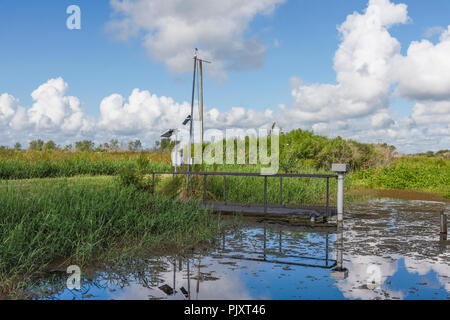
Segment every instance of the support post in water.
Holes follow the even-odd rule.
[[[441,235],[447,235],[448,230],[447,223],[447,214],[443,211],[442,210],[440,217],[440,231]]]
[[[348,171],[349,167],[348,164],[332,164],[332,171],[337,173],[338,174],[337,181],[337,213],[338,215],[337,219],[339,223],[343,222],[344,204],[344,176]]]

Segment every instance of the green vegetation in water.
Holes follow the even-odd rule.
[[[91,183],[87,183],[85,179],[56,179],[0,182],[0,244],[0,294],[16,293],[29,288],[35,274],[44,271],[49,265],[59,261],[64,265],[76,264],[81,266],[108,258],[113,251],[115,257],[125,252],[129,257],[134,250],[149,250],[168,247],[180,249],[212,239],[214,234],[220,230],[220,221],[207,210],[200,207],[194,200],[182,202],[160,196],[151,196],[148,191],[137,188],[133,185],[125,186],[110,178],[91,179]]]

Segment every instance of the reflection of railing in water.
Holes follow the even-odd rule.
[[[213,257],[220,258],[240,260],[273,263],[283,265],[289,265],[316,268],[330,269],[336,266],[336,260],[329,259],[329,235],[330,234],[326,233],[325,242],[325,258],[312,257],[308,256],[300,255],[295,255],[283,254],[282,243],[282,231],[279,232],[279,253],[273,253],[267,250],[267,229],[266,224],[264,224],[263,251],[261,252],[252,252],[241,250],[240,249],[239,253],[250,255],[263,255],[264,258],[255,258],[247,256],[235,255],[227,255],[221,254],[213,255]],[[324,261],[326,265],[320,265],[287,261],[278,260],[274,259],[267,259],[267,256],[271,256],[274,255],[280,256],[280,258],[292,258],[310,260],[320,261]],[[225,248],[225,236],[222,239],[222,248]]]
[[[286,174],[264,175],[256,173],[230,172],[152,172],[152,192],[155,193],[155,175],[170,175],[203,176],[203,203],[206,205],[211,205],[219,211],[236,210],[235,207],[239,207],[242,212],[267,214],[270,208],[271,213],[280,214],[296,214],[301,213],[301,210],[309,209],[306,207],[295,206],[287,207],[283,205],[283,178],[311,178],[326,179],[326,206],[322,210],[318,206],[311,209],[316,211],[316,215],[327,217],[337,214],[335,208],[330,206],[330,179],[337,179],[338,175],[314,174]],[[231,203],[227,202],[226,181],[227,176],[242,177],[260,177],[264,178],[264,205],[250,204]],[[207,176],[216,176],[223,177],[223,203],[207,202]],[[269,205],[267,198],[267,188],[268,178],[280,178],[279,191],[279,205]]]
[[[340,227],[335,239],[333,248],[336,254],[336,259],[330,259],[330,234],[325,232],[325,252],[323,258],[303,255],[297,255],[285,253],[291,249],[283,249],[283,230],[278,231],[278,252],[274,251],[266,244],[274,239],[268,239],[267,230],[268,229],[264,223],[264,235],[262,243],[262,251],[251,251],[239,249],[239,253],[245,255],[262,255],[264,258],[259,258],[221,254],[220,251],[224,252],[236,249],[232,247],[227,247],[227,240],[224,234],[218,245],[219,254],[214,254],[208,255],[213,258],[260,262],[291,266],[297,266],[311,268],[330,269],[330,274],[331,278],[344,280],[348,277],[348,270],[343,266],[344,262],[343,258],[344,242],[342,226]],[[202,281],[201,264],[201,255],[185,259],[176,258],[171,264],[173,265],[173,284],[164,284],[157,287],[168,296],[174,296],[179,291],[185,299],[189,300],[198,298],[200,289],[200,282]],[[280,260],[267,258],[272,255],[277,255],[283,258],[305,259],[324,262],[322,264],[313,264]],[[178,259],[178,271],[182,272],[183,264],[186,269],[186,283],[178,288],[177,292],[176,285],[177,259]],[[191,291],[191,280],[196,279],[195,288],[195,296]],[[196,271],[196,275],[193,278],[191,273]],[[191,263],[191,260],[197,260],[196,263]],[[290,241],[290,245],[294,244]]]
[[[336,248],[336,266],[331,272],[331,277],[336,279],[340,279],[342,280],[347,278],[348,276],[348,269],[346,269],[343,265],[344,259],[343,261],[344,244],[343,229],[343,225],[340,223],[338,226],[338,231],[336,234],[336,242],[335,240]]]
[[[450,242],[447,237],[448,233],[448,225],[447,223],[448,213],[442,211],[440,215],[440,244],[444,246],[449,245],[450,245]]]

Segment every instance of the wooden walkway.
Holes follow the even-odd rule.
[[[219,212],[224,214],[237,213],[241,213],[248,216],[265,217],[290,217],[307,218],[309,219],[313,217],[317,218],[322,217],[331,217],[336,215],[336,208],[329,207],[327,212],[327,208],[322,206],[312,206],[308,207],[304,206],[268,206],[267,208],[262,204],[243,204],[235,203],[213,202],[205,202],[204,206],[212,208],[215,212]]]

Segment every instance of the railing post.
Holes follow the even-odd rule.
[[[224,179],[223,184],[223,189],[224,201],[225,205],[227,203],[226,194],[226,175],[223,176]]]
[[[443,211],[442,210],[440,217],[440,231],[441,235],[447,235],[448,230],[447,223],[447,214]]]
[[[154,196],[155,192],[155,175],[156,174],[152,173],[152,193]]]
[[[282,195],[282,183],[283,179],[284,178],[280,177],[280,200],[279,198],[280,202],[280,204],[281,206],[283,202]]]
[[[264,187],[264,213],[267,213],[267,176],[263,177],[265,178]]]
[[[338,175],[337,182],[337,186],[338,190],[337,191],[337,206],[338,222],[343,222],[344,204],[344,174],[340,173]]]
[[[327,178],[326,200],[326,215],[328,218],[329,214],[329,178]]]
[[[338,174],[337,181],[337,212],[338,216],[337,219],[339,223],[343,222],[344,204],[344,176],[348,171],[348,165],[346,164],[332,164],[332,171],[337,173]]]
[[[203,201],[205,204],[206,200],[206,177],[207,177],[205,173],[204,177],[203,186]]]

